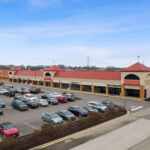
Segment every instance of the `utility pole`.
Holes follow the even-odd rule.
[[[139,54],[138,57],[138,61],[139,63],[140,58]]]

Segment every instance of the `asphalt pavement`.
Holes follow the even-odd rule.
[[[131,100],[127,99],[118,98],[110,97],[95,95],[91,95],[83,93],[75,92],[74,93],[76,97],[81,98],[81,100],[77,100],[73,102],[69,102],[64,104],[52,105],[47,106],[49,107],[40,107],[36,109],[30,109],[27,111],[23,111],[21,112],[12,108],[11,103],[13,100],[13,98],[8,97],[1,95],[0,94],[0,99],[2,99],[6,104],[6,108],[4,108],[4,113],[1,117],[0,115],[0,122],[4,122],[7,121],[11,122],[19,129],[20,133],[20,135],[24,135],[30,133],[34,130],[36,129],[40,129],[41,125],[44,123],[41,119],[42,114],[46,112],[55,112],[59,110],[67,109],[70,106],[75,105],[79,105],[86,106],[89,100],[90,101],[100,101],[107,100],[112,102],[118,105],[125,107],[132,113],[138,112],[150,107],[150,103],[148,102]],[[61,93],[64,91],[69,92],[68,90],[64,90],[48,88],[43,88],[42,86],[42,91],[43,89],[44,93],[36,94],[37,97],[40,98],[42,94],[47,93],[57,92]],[[26,85],[17,84],[19,85],[15,84],[14,83],[15,87],[23,87]]]

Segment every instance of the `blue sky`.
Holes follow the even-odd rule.
[[[90,55],[90,65],[95,65],[101,67],[110,66],[125,67],[137,62],[137,56],[140,55],[140,61],[149,67],[150,65],[150,1],[149,0],[0,0],[0,53],[1,51],[0,60],[0,64],[29,65],[45,65],[60,64],[78,66],[86,66],[86,57]]]

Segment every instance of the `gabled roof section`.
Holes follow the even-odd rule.
[[[63,71],[63,70],[55,65],[52,66],[44,70],[45,71]]]
[[[121,80],[121,72],[119,71],[60,71],[56,73],[54,77],[69,78],[73,78],[88,79],[94,79],[109,80]]]
[[[123,69],[122,72],[150,72],[150,68],[138,62],[132,65],[127,68]]]
[[[18,67],[13,67],[9,70],[12,71],[19,71],[22,70]]]

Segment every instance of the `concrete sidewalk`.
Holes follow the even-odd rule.
[[[150,120],[143,119],[139,119],[125,126],[118,129],[107,134],[90,141],[75,148],[71,149],[72,150],[85,150],[83,149],[90,150],[101,150],[99,149],[108,150],[127,150],[137,144],[141,142],[149,137],[150,137]]]

